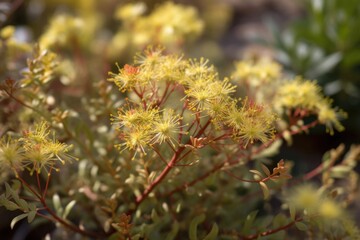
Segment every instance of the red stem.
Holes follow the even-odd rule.
[[[185,149],[185,147],[181,146],[183,147],[179,147],[177,151],[176,151],[171,159],[167,165],[157,178],[146,188],[142,194],[138,197],[137,198],[135,202],[135,210],[129,212],[131,213],[138,208],[137,207],[147,198],[147,197],[159,183],[161,183],[163,180],[174,166],[177,160],[181,155],[181,154]],[[200,129],[196,136],[197,137],[201,136],[204,132],[206,128],[210,125],[211,121],[210,118],[207,123]]]
[[[267,236],[276,233],[280,231],[285,230],[291,227],[297,222],[299,222],[303,220],[304,219],[300,217],[298,218],[297,218],[293,221],[283,226],[281,226],[277,228],[269,230],[264,232],[251,235],[242,237],[241,239],[246,240],[258,239],[260,237]]]

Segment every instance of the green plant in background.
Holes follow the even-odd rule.
[[[347,109],[353,116],[351,123],[353,128],[358,130],[357,123],[359,117],[357,111],[359,103],[359,90],[360,86],[359,81],[360,54],[359,50],[360,42],[360,34],[357,30],[358,23],[360,20],[360,6],[357,0],[352,0],[348,1],[334,0],[327,1],[321,0],[307,0],[305,3],[305,16],[291,25],[282,33],[274,27],[275,46],[279,49],[279,60],[290,70],[297,74],[301,74],[310,79],[317,79],[319,84],[323,86],[326,93],[334,96],[341,106]]]
[[[147,35],[146,45],[156,35],[155,44],[162,43],[168,47],[148,46],[125,64],[115,64],[107,54],[105,40],[97,34],[105,30],[99,24],[95,26],[80,17],[85,10],[80,11],[79,15],[58,15],[54,17],[46,31],[39,35],[39,46],[18,42],[11,27],[1,28],[1,51],[5,53],[0,91],[1,117],[0,163],[1,171],[1,183],[0,206],[17,214],[9,224],[16,232],[17,222],[27,219],[33,229],[45,219],[56,223],[56,228],[49,234],[49,238],[60,239],[85,238],[93,239],[280,239],[312,237],[322,239],[354,239],[359,236],[358,227],[347,209],[354,201],[357,193],[358,175],[354,170],[360,155],[360,147],[354,144],[345,155],[345,146],[341,145],[325,154],[321,163],[310,171],[292,176],[293,161],[276,157],[284,142],[291,144],[293,135],[308,133],[314,126],[323,126],[331,135],[335,130],[344,131],[341,121],[347,114],[333,105],[315,82],[299,77],[292,78],[283,74],[282,67],[270,59],[248,59],[236,62],[231,78],[222,78],[216,68],[206,58],[189,58],[180,51],[185,46],[184,39],[196,38],[203,24],[193,7],[170,3],[160,5],[149,15],[143,16],[144,3],[123,6],[115,11],[129,30],[141,26],[145,17],[147,27],[129,35],[127,39],[137,39],[136,34]],[[164,10],[191,20],[194,27],[177,22],[163,22],[153,16]],[[94,8],[95,2],[89,0],[87,10],[96,12],[102,23],[110,21]],[[110,49],[115,40],[108,38]],[[165,36],[153,32],[164,31]],[[16,54],[12,54],[11,49],[17,49]],[[157,21],[156,27],[149,26]]]

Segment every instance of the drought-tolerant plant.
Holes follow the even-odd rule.
[[[34,228],[45,219],[54,223],[56,227],[48,237],[56,239],[233,239],[303,239],[307,236],[318,239],[356,239],[360,233],[347,208],[355,199],[359,175],[353,170],[360,155],[360,146],[353,145],[345,155],[345,146],[341,145],[325,154],[318,166],[306,172],[291,174],[297,162],[277,157],[282,145],[291,144],[294,135],[308,133],[316,126],[323,126],[330,135],[345,128],[340,122],[347,114],[333,105],[332,101],[324,95],[316,82],[299,77],[289,79],[282,71],[281,65],[267,58],[246,59],[236,62],[233,74],[228,78],[220,78],[218,71],[206,58],[190,58],[157,45],[149,46],[135,56],[134,61],[123,65],[115,64],[104,79],[93,80],[92,71],[82,72],[87,59],[81,55],[81,48],[91,46],[91,29],[78,28],[79,20],[65,16],[63,20],[56,18],[40,39],[40,46],[17,42],[13,36],[14,28],[9,26],[0,30],[0,48],[3,53],[1,78],[7,76],[0,84],[1,124],[0,156],[1,186],[0,205],[17,214],[10,223],[12,229],[16,229],[18,222],[27,220]],[[195,28],[177,32],[183,26],[176,27],[171,38],[166,38],[165,44],[177,42],[178,37],[186,37],[189,31],[197,35],[201,25],[193,22]],[[57,20],[67,25],[57,43],[50,42],[52,28]],[[195,11],[166,2],[162,8],[176,7],[175,13],[184,11],[185,16],[196,17]],[[116,14],[131,20],[131,24],[146,24],[128,17],[130,4]],[[72,53],[80,69],[74,68],[65,56]],[[73,76],[82,77],[81,82],[67,85]],[[44,46],[53,48],[52,43],[64,52],[55,53]],[[29,53],[25,70],[21,70]],[[151,30],[149,25],[142,30]],[[139,11],[142,5],[135,5]]]

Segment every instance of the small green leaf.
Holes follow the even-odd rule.
[[[0,198],[0,207],[1,205],[4,206],[7,210],[12,211],[19,209],[19,206],[13,202],[5,198]]]
[[[7,198],[11,196],[15,201],[19,200],[19,197],[17,192],[13,190],[9,184],[7,183],[5,183],[6,193],[5,193]]]
[[[308,229],[307,225],[301,222],[296,222],[295,225],[298,230],[303,231],[307,231]]]
[[[266,176],[270,176],[271,174],[270,169],[269,171],[268,167],[261,163],[261,167],[263,171],[266,175]]]
[[[12,220],[10,225],[11,227],[12,230],[13,228],[14,227],[16,223],[25,218],[28,216],[28,213],[24,213],[24,214],[19,215],[13,219]]]
[[[265,200],[269,198],[270,194],[269,190],[267,186],[264,182],[259,182],[259,184],[263,192],[264,198]]]
[[[153,209],[151,213],[151,218],[154,222],[158,222],[160,219],[155,209]]]
[[[68,215],[76,203],[76,201],[74,200],[70,201],[66,206],[63,214],[63,218],[66,219]]]
[[[28,203],[23,199],[18,199],[16,202],[20,207],[22,210],[26,212],[29,211]]]
[[[191,221],[189,231],[189,239],[192,240],[197,240],[197,228],[198,224],[199,224],[205,220],[205,214],[200,214],[202,215],[197,216]]]
[[[58,194],[54,194],[53,197],[53,202],[54,208],[57,214],[62,215],[63,209],[61,205],[61,201],[59,196]]]
[[[296,213],[296,209],[294,205],[290,204],[289,207],[290,216],[291,220],[295,221]]]
[[[334,53],[326,57],[321,63],[317,65],[312,69],[305,74],[307,76],[313,77],[317,77],[326,73],[333,69],[342,59],[342,54],[339,52],[335,53]]]
[[[28,203],[28,206],[30,210],[31,211],[35,211],[36,209],[36,205],[34,203],[30,203],[29,205]]]
[[[288,222],[288,218],[282,213],[280,213],[276,215],[273,220],[273,226],[276,228],[280,227],[287,224]]]
[[[215,240],[218,234],[219,230],[219,229],[216,223],[214,223],[211,230],[205,237],[203,240]]]
[[[28,212],[28,220],[27,218],[29,224],[30,223],[34,220],[34,219],[36,215],[37,211],[35,210],[36,211],[32,211]]]
[[[249,234],[254,221],[255,221],[256,216],[258,212],[258,210],[254,210],[256,211],[253,211],[247,216],[241,231],[242,234]]]
[[[15,191],[20,189],[21,185],[21,182],[19,180],[15,179],[11,181],[13,182],[12,186],[12,189],[16,190]]]
[[[173,221],[171,232],[167,235],[165,240],[171,240],[175,239],[177,234],[179,230],[179,224],[176,220],[174,223]]]

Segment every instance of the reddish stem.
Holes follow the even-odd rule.
[[[135,209],[129,212],[131,213],[135,210],[136,210],[138,206],[142,203],[153,190],[158,184],[162,182],[173,167],[175,166],[176,162],[181,155],[181,154],[185,149],[185,146],[179,147],[177,151],[176,151],[171,159],[167,165],[157,178],[152,182],[136,200],[135,203]],[[209,125],[210,125],[211,121],[210,118],[205,125],[200,129],[196,136],[197,137],[201,136]]]
[[[269,230],[264,232],[251,235],[242,237],[243,240],[247,240],[258,239],[260,237],[267,236],[276,233],[280,231],[285,230],[291,227],[297,222],[299,222],[303,220],[303,219],[304,218],[301,217],[297,218],[293,221],[283,226],[281,226],[277,228]]]

